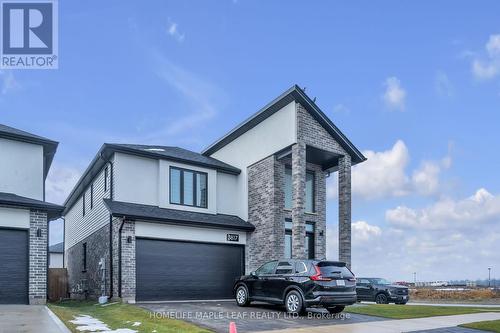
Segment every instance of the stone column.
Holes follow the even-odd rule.
[[[351,265],[351,159],[349,155],[345,155],[339,159],[338,183],[339,185],[339,260],[345,262],[349,268]]]
[[[299,259],[305,258],[305,222],[304,218],[305,200],[306,156],[306,145],[302,141],[292,146],[292,202],[293,200],[292,209],[292,258]]]

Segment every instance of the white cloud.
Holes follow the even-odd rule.
[[[169,18],[169,23],[167,29],[167,31],[168,35],[169,35],[179,42],[183,42],[185,38],[185,34],[180,32],[178,29],[178,25],[177,23],[172,21]]]
[[[379,152],[368,150],[362,152],[368,160],[352,168],[352,188],[353,194],[370,199],[389,196],[401,196],[408,193],[408,185],[409,179],[405,172],[405,169],[409,161],[409,154],[408,149],[402,140],[398,140],[391,149],[385,151]]]
[[[500,33],[495,35],[490,35],[489,39],[485,46],[486,52],[486,56],[481,58],[476,56],[473,60],[471,65],[474,76],[479,79],[486,80],[491,79],[497,76],[500,72]]]
[[[386,220],[394,226],[400,228],[427,229],[448,229],[455,230],[459,228],[467,229],[472,227],[475,228],[487,224],[495,219],[500,220],[500,196],[494,196],[485,189],[481,187],[474,195],[458,201],[447,198],[440,199],[432,205],[422,209],[414,209],[402,206],[392,209],[386,211]]]
[[[208,120],[212,119],[218,114],[218,110],[223,107],[227,98],[223,90],[207,80],[173,63],[168,59],[159,53],[155,53],[154,58],[155,70],[159,78],[161,79],[177,92],[188,105],[186,110],[180,114],[173,114],[173,119],[168,119],[167,124],[164,128],[148,134],[150,138],[146,138],[149,142],[151,137],[158,138],[171,137],[185,132],[206,124]]]
[[[0,70],[0,93],[1,95],[5,95],[20,88],[20,84],[19,83],[15,78],[15,77],[12,71],[6,71]]]
[[[352,223],[352,233],[353,241],[355,242],[368,241],[373,238],[381,236],[382,232],[380,227],[368,224],[366,221],[359,221]]]
[[[462,199],[438,199],[435,203],[423,208],[411,208],[403,205],[386,211],[387,224],[375,225],[365,221],[357,221],[352,224],[352,270],[358,276],[384,276],[394,281],[399,280],[413,281],[412,273],[416,271],[418,280],[423,281],[458,279],[474,279],[487,277],[487,267],[495,266],[500,260],[500,195],[495,195],[482,188],[472,195]],[[338,260],[338,226],[328,224],[327,229],[327,259]],[[383,265],[384,262],[391,265]]]
[[[500,34],[496,34],[498,35],[491,35],[486,45],[486,49],[490,57],[493,57],[500,56]]]
[[[444,97],[451,97],[454,95],[454,91],[453,86],[451,82],[446,73],[442,72],[443,71],[438,71],[436,74],[435,78],[434,83],[435,90],[438,95]]]
[[[410,155],[407,146],[402,140],[398,140],[390,149],[379,152],[368,150],[362,152],[368,160],[352,168],[352,192],[354,196],[360,197],[366,199],[376,199],[394,197],[400,197],[415,194],[429,196],[439,194],[441,185],[440,178],[442,171],[451,167],[452,161],[451,152],[453,147],[450,142],[447,155],[440,160],[434,161],[430,160],[421,162],[419,167],[408,174],[407,169],[410,159]],[[338,192],[337,185],[338,187],[337,177],[330,177],[333,179],[328,182],[327,192],[328,198],[335,198]]]
[[[403,111],[405,108],[406,95],[407,95],[406,91],[402,88],[400,80],[396,77],[390,77],[385,80],[384,86],[387,88],[382,96],[382,98],[388,108],[390,109]]]
[[[54,163],[51,167],[46,182],[45,186],[46,190],[46,201],[58,204],[62,204],[65,200],[77,182],[81,175],[81,173],[78,169],[68,166],[59,165]]]
[[[344,105],[342,104],[336,104],[333,109],[333,113],[337,113],[348,114],[350,113],[350,109]]]

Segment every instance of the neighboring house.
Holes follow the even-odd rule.
[[[49,246],[49,268],[63,268],[64,266],[64,249],[63,242],[61,242],[56,244]]]
[[[0,125],[0,261],[1,265],[0,274],[0,303],[18,303],[41,304],[46,303],[47,287],[47,274],[48,222],[61,216],[64,207],[45,202],[45,180],[57,148],[58,143],[5,125]]]
[[[366,159],[300,88],[295,85],[200,154],[176,147],[117,144],[104,144],[65,202],[65,259],[73,296],[87,294],[94,297],[101,294],[103,275],[105,295],[131,301],[198,299],[221,299],[231,297],[233,278],[257,268],[266,261],[283,257],[324,259],[326,255],[326,177],[337,170],[339,174],[339,237],[340,259],[350,264],[351,230],[351,166]]]

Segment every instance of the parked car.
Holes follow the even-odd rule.
[[[355,276],[346,266],[344,262],[310,260],[282,259],[268,262],[249,275],[241,276],[234,284],[234,295],[238,306],[246,306],[253,301],[263,301],[268,303],[285,305],[286,311],[290,313],[302,313],[306,307],[324,307],[331,313],[341,313],[346,306],[356,303]]]
[[[356,284],[356,289],[358,301],[374,301],[378,304],[387,304],[391,302],[397,304],[406,304],[409,300],[409,296],[408,287],[400,285],[394,284],[382,278],[358,278]]]

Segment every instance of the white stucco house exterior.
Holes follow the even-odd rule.
[[[351,165],[363,162],[366,158],[298,86],[293,86],[200,153],[164,145],[118,144],[103,144],[65,202],[64,261],[68,271],[72,297],[97,297],[102,293],[101,276],[105,275],[105,296],[131,301],[150,301],[196,299],[219,299],[231,297],[233,278],[255,269],[268,260],[285,257],[325,259],[326,252],[326,177],[336,172],[339,178],[339,199],[340,259],[350,264],[350,230],[351,216],[350,175]]]
[[[0,274],[0,304],[20,303],[41,304],[46,303],[47,287],[47,278],[48,222],[61,216],[63,207],[49,203],[45,201],[45,180],[57,148],[57,142],[14,128],[0,124],[0,261],[1,265]]]

